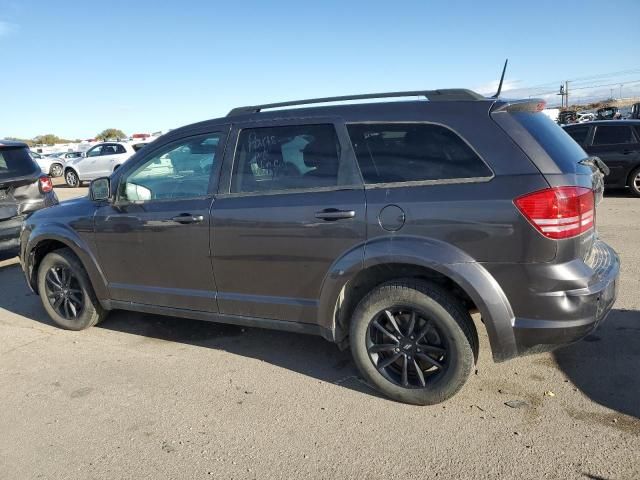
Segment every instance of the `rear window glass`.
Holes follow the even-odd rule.
[[[575,171],[577,162],[584,159],[588,156],[581,146],[572,139],[572,137],[559,126],[545,115],[541,113],[517,112],[511,114],[534,138],[554,161],[562,171]]]
[[[473,150],[454,132],[442,126],[430,124],[392,124],[349,124],[348,129],[365,183],[369,184],[437,180],[443,180],[490,177],[492,172]]]
[[[605,126],[597,126],[594,138],[593,145],[604,145],[621,144],[634,143],[634,140],[631,128],[627,126]]]
[[[37,166],[33,161],[30,156],[27,149],[23,147],[19,147],[15,148],[4,148],[0,149],[0,179],[5,179],[11,177],[17,177],[31,174],[39,168]]]
[[[590,127],[586,126],[577,127],[567,128],[565,130],[577,143],[581,144],[585,144]]]

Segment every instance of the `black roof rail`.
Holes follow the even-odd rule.
[[[474,100],[484,100],[485,97],[468,89],[441,89],[439,90],[426,90],[362,94],[299,100],[267,104],[240,107],[232,109],[227,116],[233,116],[251,113],[257,113],[265,109],[324,103],[357,100],[385,98],[420,96],[426,97],[430,101],[451,101]]]

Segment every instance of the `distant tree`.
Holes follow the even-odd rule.
[[[61,138],[56,135],[52,134],[43,134],[45,135],[40,135],[33,138],[33,141],[37,144],[45,144],[45,145],[49,144],[70,143],[68,139]]]
[[[24,139],[16,137],[6,137],[6,140],[22,142],[22,143],[26,143],[29,147],[31,147],[36,143],[31,139]]]
[[[126,138],[125,133],[121,130],[113,128],[108,128],[94,137],[98,140],[103,141],[111,139],[116,140],[114,139],[119,139]]]

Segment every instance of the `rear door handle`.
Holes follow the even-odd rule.
[[[315,218],[327,221],[333,221],[343,219],[349,219],[355,217],[355,211],[353,210],[326,209],[315,213]]]
[[[186,213],[176,216],[172,217],[171,220],[178,223],[183,224],[188,224],[201,223],[204,219],[204,215],[193,215]]]

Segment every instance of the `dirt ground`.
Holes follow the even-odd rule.
[[[359,378],[348,353],[317,337],[116,311],[100,326],[80,333],[53,328],[37,297],[29,292],[16,259],[0,262],[0,479],[279,478],[397,478],[640,479],[640,200],[616,191],[606,197],[598,212],[599,234],[619,252],[623,265],[619,299],[607,321],[594,333],[581,342],[549,354],[539,354],[500,364],[492,363],[485,331],[480,326],[481,350],[478,368],[463,390],[446,404],[430,407],[413,407],[386,400],[367,387]],[[61,199],[85,193],[86,189],[59,188]],[[522,401],[516,409],[505,402]]]

